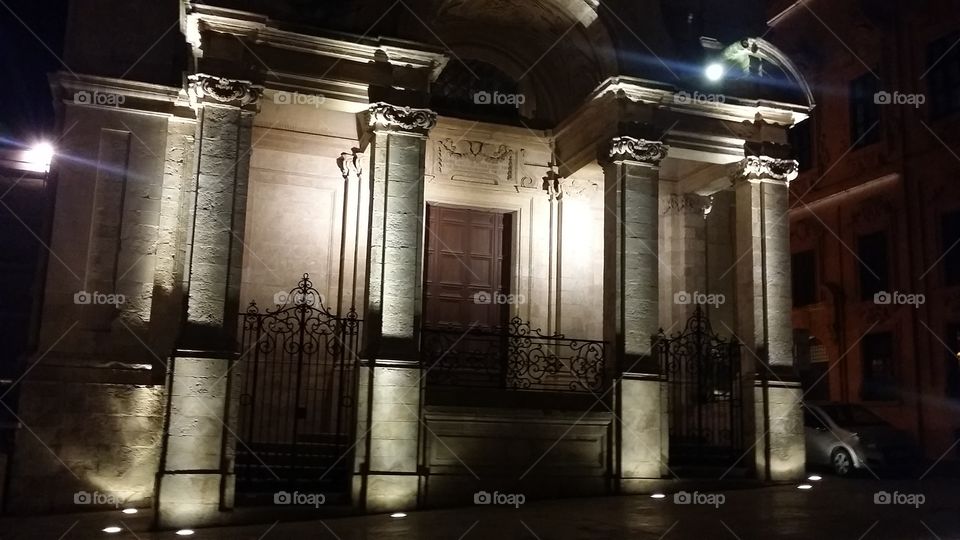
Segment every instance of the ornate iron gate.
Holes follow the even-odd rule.
[[[727,466],[735,463],[741,456],[743,436],[741,387],[740,382],[740,344],[734,339],[727,340],[715,334],[701,307],[697,306],[693,316],[687,322],[684,330],[668,337],[661,331],[654,341],[654,348],[659,356],[662,372],[665,376],[668,399],[670,465]]]
[[[354,430],[355,396],[360,321],[352,308],[343,316],[337,316],[325,307],[321,296],[305,273],[298,286],[281,299],[276,309],[261,312],[254,302],[241,317],[242,331],[240,365],[242,381],[238,417],[236,460],[237,491],[241,498],[293,490],[327,493],[346,493],[349,481]]]

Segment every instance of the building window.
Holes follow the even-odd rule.
[[[861,396],[864,401],[887,401],[896,400],[898,396],[896,382],[896,376],[893,358],[893,340],[891,332],[881,332],[867,335],[862,342],[862,357],[863,363]]]
[[[882,291],[889,291],[889,273],[887,236],[885,232],[878,232],[860,236],[857,242],[857,252],[859,268],[859,276],[861,300],[873,300],[874,295]]]
[[[944,271],[944,276],[945,284],[949,286],[960,285],[960,209],[943,215],[941,219],[941,254]]]
[[[851,143],[856,149],[879,141],[880,131],[878,125],[880,118],[879,107],[875,100],[875,96],[879,89],[879,81],[874,74],[869,72],[852,81],[850,85],[850,117]]]
[[[930,43],[927,48],[927,74],[930,109],[932,118],[939,118],[951,115],[960,111],[960,48],[957,44],[960,39],[960,32],[956,32],[950,35],[945,36]]]
[[[811,120],[807,119],[791,128],[788,134],[793,159],[797,161],[799,165],[799,171],[802,172],[809,170],[812,166],[812,139]]]
[[[817,302],[816,258],[814,250],[807,250],[793,254],[792,259],[792,279],[793,307],[799,307],[806,306]]]

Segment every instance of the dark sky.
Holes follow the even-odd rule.
[[[68,0],[0,0],[0,68],[2,75],[0,86],[0,137],[4,147],[12,141],[28,141],[53,132],[54,115],[46,74],[59,70],[61,65],[57,57],[62,56],[63,41]]]

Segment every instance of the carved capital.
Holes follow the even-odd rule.
[[[367,124],[370,128],[377,129],[408,131],[420,134],[425,134],[436,125],[436,113],[428,109],[421,109],[397,106],[379,102],[371,105],[367,110]]]
[[[365,155],[354,150],[352,153],[343,152],[337,160],[338,166],[344,179],[348,180],[352,178],[357,179],[361,179],[363,172],[362,162]]]
[[[601,164],[613,163],[623,161],[632,161],[657,166],[666,156],[669,147],[662,142],[625,136],[614,137],[606,149],[599,155]]]
[[[747,157],[741,161],[734,164],[731,171],[731,177],[734,182],[742,181],[757,182],[771,182],[787,184],[797,178],[799,171],[799,165],[796,160],[775,158],[761,155]]]
[[[229,79],[205,74],[189,75],[189,90],[191,98],[199,103],[208,102],[244,107],[258,102],[262,95],[264,88],[249,81]]]

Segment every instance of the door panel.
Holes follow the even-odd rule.
[[[510,215],[493,211],[441,207],[428,205],[427,214],[424,322],[427,326],[447,325],[487,327],[505,326],[508,306],[492,301],[498,293],[507,293],[509,289],[509,237],[511,228]]]

